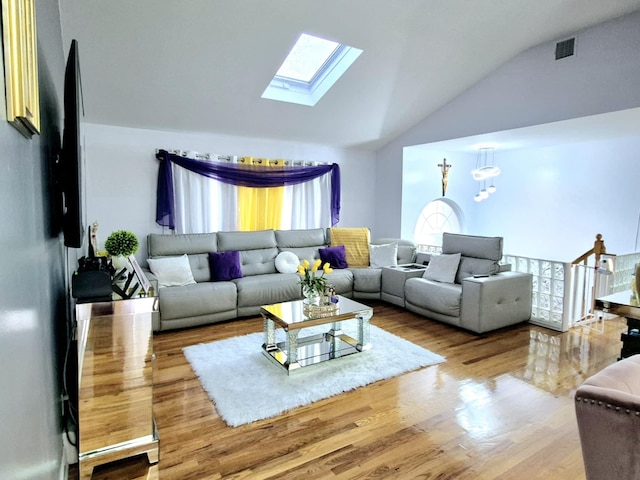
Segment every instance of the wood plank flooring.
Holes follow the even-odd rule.
[[[557,479],[568,480],[585,478],[573,404],[574,390],[589,376],[617,360],[621,346],[619,333],[625,329],[624,319],[607,320],[601,333],[582,327],[563,334],[527,324],[478,336],[429,320],[382,302],[371,302],[375,312],[371,323],[446,357],[446,362],[302,407],[278,417],[235,428],[228,427],[219,417],[182,353],[182,347],[261,331],[262,321],[259,317],[155,335],[154,408],[160,436],[160,463],[150,467],[143,456],[94,469],[93,479],[302,479]]]

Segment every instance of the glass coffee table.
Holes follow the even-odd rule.
[[[261,307],[264,329],[263,353],[289,374],[304,367],[339,358],[370,349],[370,320],[373,315],[373,308],[339,295],[336,309],[330,307],[313,309],[304,304],[302,300],[269,305]],[[342,331],[342,321],[357,321],[355,339]],[[325,332],[300,336],[303,329],[324,325],[328,327]],[[285,335],[284,342],[276,342],[276,328],[283,328]]]

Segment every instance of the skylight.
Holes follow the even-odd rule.
[[[305,82],[310,82],[340,45],[339,43],[312,36],[307,34],[302,34],[275,75],[277,76]]]
[[[320,99],[346,71],[362,52],[361,50],[307,34],[302,34],[279,69],[262,96],[264,98],[312,106],[316,104]]]

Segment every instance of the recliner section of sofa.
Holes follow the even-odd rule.
[[[149,257],[154,258],[176,256],[187,254],[194,280],[198,283],[179,287],[158,288],[159,308],[153,315],[153,327],[155,331],[181,328],[212,323],[237,318],[237,288],[232,282],[211,282],[208,253],[217,251],[217,233],[206,233],[204,234],[150,234],[147,238]],[[152,273],[145,271],[150,280],[155,279]]]
[[[456,276],[455,283],[443,283],[423,278],[409,278],[405,284],[405,305],[408,310],[430,318],[466,329],[478,334],[530,320],[531,315],[532,299],[532,276],[525,273],[502,271],[498,263],[502,256],[503,237],[485,237],[445,233],[443,237],[442,254],[460,253],[461,257]],[[428,261],[429,255],[418,255],[418,262]]]

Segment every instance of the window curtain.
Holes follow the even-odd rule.
[[[251,231],[269,229],[282,229],[283,209],[285,187],[275,187],[261,188],[240,186],[238,189],[238,216],[237,229],[243,231]],[[285,166],[284,160],[257,159],[252,157],[242,157],[238,163],[245,165],[259,165],[269,168],[275,168]]]
[[[325,175],[310,181],[296,185],[285,187],[285,197],[283,214],[283,218],[286,222],[282,227],[286,229],[299,229],[325,227],[331,224],[331,211],[329,202],[319,202],[318,198],[330,198],[331,192],[331,184],[329,175]]]
[[[164,150],[159,150],[156,156],[160,162],[158,178],[156,210],[156,222],[160,225],[176,230],[176,207],[174,195],[174,181],[172,164],[208,178],[214,179],[225,184],[241,187],[257,187],[261,188],[291,186],[304,184],[326,176],[330,186],[330,219],[332,227],[338,223],[340,211],[340,170],[337,164],[307,167],[274,165],[270,166],[257,165],[229,164],[196,160],[172,154]],[[317,183],[321,189],[323,182],[319,180]],[[310,188],[315,188],[311,183]]]
[[[236,187],[232,185],[213,181],[207,177],[175,165],[173,169],[175,193],[175,230],[179,233],[200,233],[221,230],[236,230],[236,220],[237,204]],[[217,156],[212,156],[210,163],[218,161]]]

